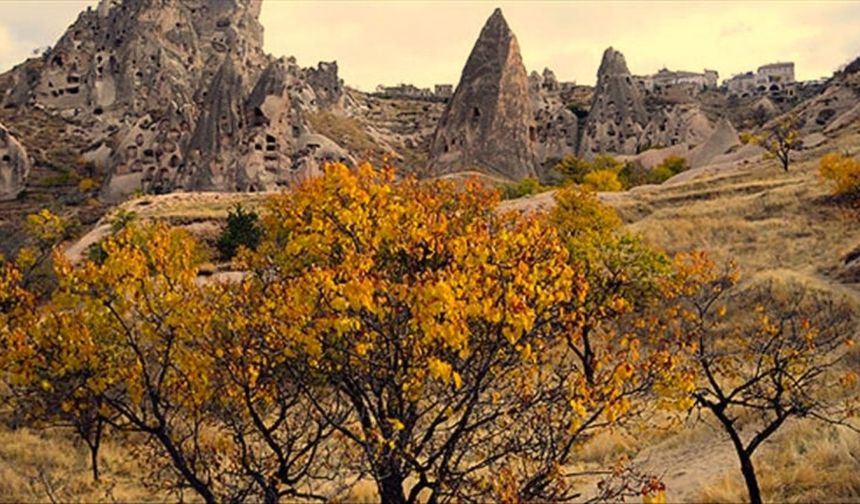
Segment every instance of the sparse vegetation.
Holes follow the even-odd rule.
[[[501,194],[502,199],[514,199],[539,193],[550,189],[550,187],[544,186],[536,179],[531,177],[527,177],[517,182],[506,184],[502,187]]]
[[[634,161],[622,162],[609,155],[599,155],[590,160],[568,156],[559,161],[553,168],[553,172],[561,174],[562,184],[572,182],[578,184],[584,184],[595,190],[611,192],[629,189],[636,186],[646,184],[659,184],[677,174],[689,169],[687,162],[682,156],[668,156],[662,163],[650,170],[646,169],[640,164]]]

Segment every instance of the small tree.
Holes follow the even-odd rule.
[[[761,134],[757,135],[753,135],[748,139],[766,150],[765,157],[774,158],[778,160],[785,171],[788,171],[791,159],[791,153],[802,146],[798,131],[799,125],[797,118],[791,114],[777,120]]]
[[[846,348],[852,341],[855,331],[854,312],[846,303],[835,301],[826,295],[795,284],[768,283],[726,298],[726,293],[735,280],[730,275],[715,280],[695,298],[692,311],[696,316],[686,330],[694,339],[697,348],[692,357],[699,379],[693,394],[698,407],[714,416],[730,439],[737,455],[751,502],[757,504],[763,502],[753,458],[758,448],[791,418],[808,418],[855,429],[845,421],[854,414],[856,405],[855,371],[841,367]],[[742,313],[734,317],[726,315],[726,303],[753,307],[752,313]],[[752,419],[755,430],[751,435],[741,428],[741,419]]]
[[[629,189],[633,187],[649,183],[649,176],[650,172],[643,167],[642,164],[636,161],[628,161],[618,173],[619,180],[621,181],[625,189]]]
[[[257,247],[262,237],[262,230],[258,222],[258,216],[256,212],[250,211],[246,211],[239,203],[228,213],[226,225],[222,233],[217,242],[217,247],[223,259],[228,260],[233,258],[237,253],[240,247],[244,247],[253,250]]]
[[[590,173],[597,171],[608,171],[618,174],[623,167],[622,163],[610,155],[602,154],[590,159],[578,158],[574,156],[566,156],[554,166],[554,170],[573,182],[580,184],[584,182],[584,178]]]
[[[532,177],[527,177],[517,182],[504,185],[501,192],[502,199],[514,199],[538,193],[547,190],[538,180]]]

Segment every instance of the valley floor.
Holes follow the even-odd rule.
[[[816,174],[817,160],[826,152],[839,151],[854,155],[860,154],[860,130],[854,129],[813,150],[799,152],[789,172],[783,172],[775,162],[755,158],[725,166],[710,166],[687,172],[660,186],[643,186],[625,193],[603,194],[602,198],[620,212],[629,230],[640,234],[648,241],[671,252],[699,249],[708,251],[718,261],[736,260],[745,282],[791,278],[846,297],[860,306],[860,236],[858,210],[833,200]],[[86,483],[89,476],[84,447],[75,447],[57,433],[15,432],[0,432],[0,501],[138,500],[149,493],[133,486],[131,463],[110,447],[107,451],[105,484]],[[644,442],[617,432],[583,450],[593,463],[607,462],[626,449],[637,453],[634,460],[643,467],[664,477],[670,501],[738,501],[745,497],[737,462],[726,438],[712,424],[701,422],[678,433],[651,433]],[[860,438],[834,428],[823,428],[797,421],[782,431],[756,455],[765,496],[772,501],[860,501]],[[198,193],[139,198],[123,206],[143,218],[161,219],[187,227],[194,233],[211,237],[232,204],[260,207],[265,195]],[[505,209],[531,210],[552,205],[552,192],[503,203]],[[69,250],[78,256],[106,230],[102,225]],[[860,368],[860,358],[855,351],[850,362]]]

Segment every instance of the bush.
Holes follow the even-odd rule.
[[[675,155],[671,155],[666,158],[663,161],[659,166],[664,167],[670,171],[674,175],[678,174],[682,172],[687,171],[690,167],[688,164],[686,159],[680,156]]]
[[[221,255],[224,260],[229,260],[236,256],[239,248],[243,246],[254,251],[262,239],[262,230],[258,221],[259,219],[257,213],[250,211],[246,211],[241,205],[237,204],[228,214],[226,226],[217,242],[217,247]]]
[[[544,186],[536,179],[531,177],[527,177],[515,183],[507,184],[502,188],[501,195],[502,199],[514,199],[542,192],[548,189],[548,188]]]
[[[583,185],[596,191],[605,192],[615,192],[623,190],[623,186],[616,173],[616,172],[606,169],[602,169],[589,173],[583,177]]]
[[[685,158],[680,156],[672,155],[664,159],[663,162],[655,167],[648,173],[647,182],[654,184],[660,184],[680,173],[686,171],[690,168]]]
[[[818,172],[819,176],[831,186],[831,191],[834,196],[848,197],[856,201],[860,196],[860,162],[853,158],[839,153],[831,153],[822,157],[819,163]]]
[[[97,190],[99,186],[98,182],[91,178],[86,177],[80,180],[78,184],[78,191],[82,193],[88,193]]]
[[[627,162],[619,172],[618,177],[625,189],[629,189],[633,187],[649,183],[649,176],[650,172],[643,167],[639,162]]]
[[[550,221],[558,229],[563,238],[578,237],[582,235],[597,235],[604,236],[617,230],[621,227],[622,221],[614,209],[601,203],[594,192],[583,186],[572,185],[558,191],[555,195],[556,205],[551,214]]]
[[[590,160],[586,159],[578,158],[574,156],[566,156],[554,166],[554,170],[562,175],[567,179],[579,184],[583,183],[586,175],[596,171],[610,171],[617,173],[621,171],[623,167],[622,163],[610,155],[601,154]]]

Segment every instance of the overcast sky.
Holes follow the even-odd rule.
[[[378,84],[413,83],[422,86],[456,82],[481,27],[496,6],[500,6],[518,38],[526,67],[531,71],[551,67],[560,79],[592,84],[603,50],[610,45],[624,53],[632,73],[649,74],[663,67],[695,71],[710,67],[719,71],[721,79],[774,61],[795,61],[798,79],[811,79],[830,75],[834,69],[860,55],[860,2],[792,1],[743,2],[547,1],[411,1],[265,0],[261,20],[266,30],[266,50],[275,55],[295,55],[301,65],[310,66],[321,60],[337,60],[345,83],[368,91]],[[0,0],[0,72],[32,55],[34,49],[54,43],[81,10],[96,0]]]

